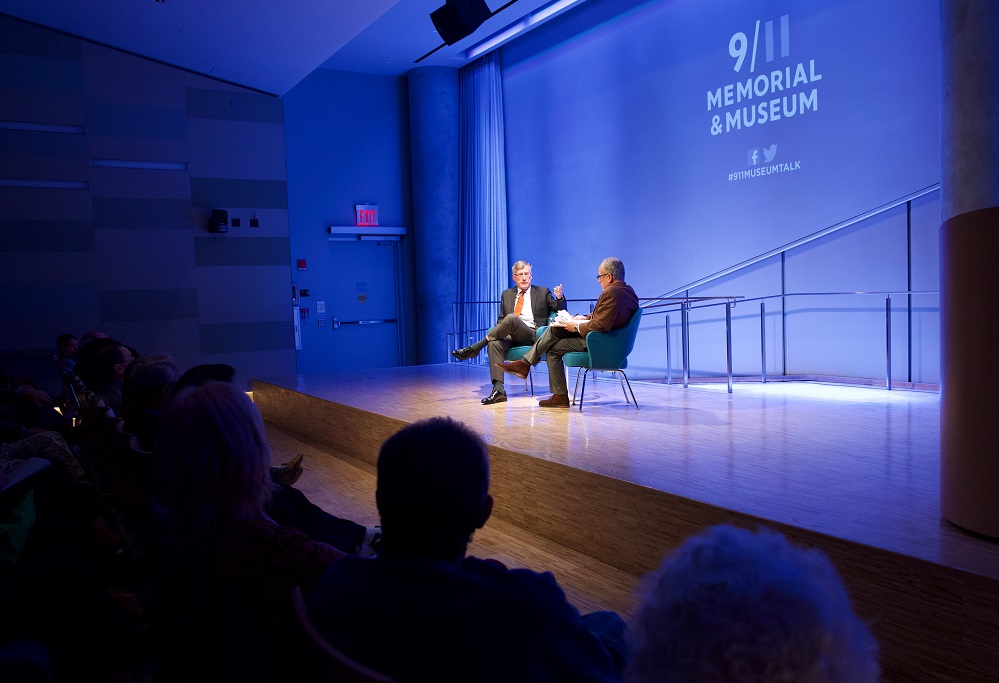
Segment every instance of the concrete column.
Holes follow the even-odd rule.
[[[414,331],[418,336],[418,362],[422,365],[447,362],[446,334],[453,331],[451,303],[457,299],[459,218],[459,77],[457,69],[446,67],[422,67],[408,71],[412,163],[415,265],[416,277],[416,322]]]
[[[941,508],[944,518],[970,531],[999,538],[999,311],[999,3],[994,0],[941,0],[942,227],[941,234]]]

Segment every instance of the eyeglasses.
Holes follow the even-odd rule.
[[[517,279],[528,279],[532,277],[532,273],[528,272],[527,273],[523,273],[515,274],[512,276]]]
[[[598,281],[602,279],[603,277],[610,276],[610,273],[601,273],[603,274],[598,274],[596,277]]]

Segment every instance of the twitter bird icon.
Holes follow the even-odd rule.
[[[777,144],[773,143],[770,147],[765,147],[763,150],[765,163],[771,162],[775,158],[777,149]]]

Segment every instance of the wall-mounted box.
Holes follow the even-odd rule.
[[[209,232],[216,233],[223,233],[228,232],[228,215],[227,211],[218,209],[212,209],[210,215],[208,228]]]

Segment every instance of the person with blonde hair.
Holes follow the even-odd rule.
[[[265,510],[275,487],[270,474],[271,455],[260,414],[249,397],[230,382],[211,381],[181,389],[168,403],[159,424],[154,455],[167,521],[168,550],[150,615],[165,651],[157,663],[164,680],[228,680],[295,680],[299,651],[294,640],[292,591],[297,585],[307,597],[327,568],[345,554],[330,545],[312,539],[296,528],[277,524]]]
[[[216,559],[220,568],[241,572],[240,565],[224,555],[229,548],[244,554],[257,551],[271,563],[289,563],[281,572],[283,579],[306,589],[311,587],[328,564],[344,554],[326,544],[312,541],[295,528],[279,526],[265,511],[275,486],[270,475],[271,454],[260,413],[247,395],[230,382],[209,382],[200,386],[185,389],[171,399],[162,416],[154,454],[162,488],[163,502],[168,510],[178,549],[184,552],[206,553]],[[298,539],[296,558],[270,557],[274,549],[267,540],[285,546]]]
[[[876,683],[880,675],[877,644],[866,625],[855,615],[844,587],[829,558],[821,551],[792,545],[783,535],[764,528],[755,532],[729,525],[716,525],[692,537],[666,556],[658,571],[646,578],[645,594],[631,627],[631,659],[625,672],[628,683],[698,682],[703,683]]]

